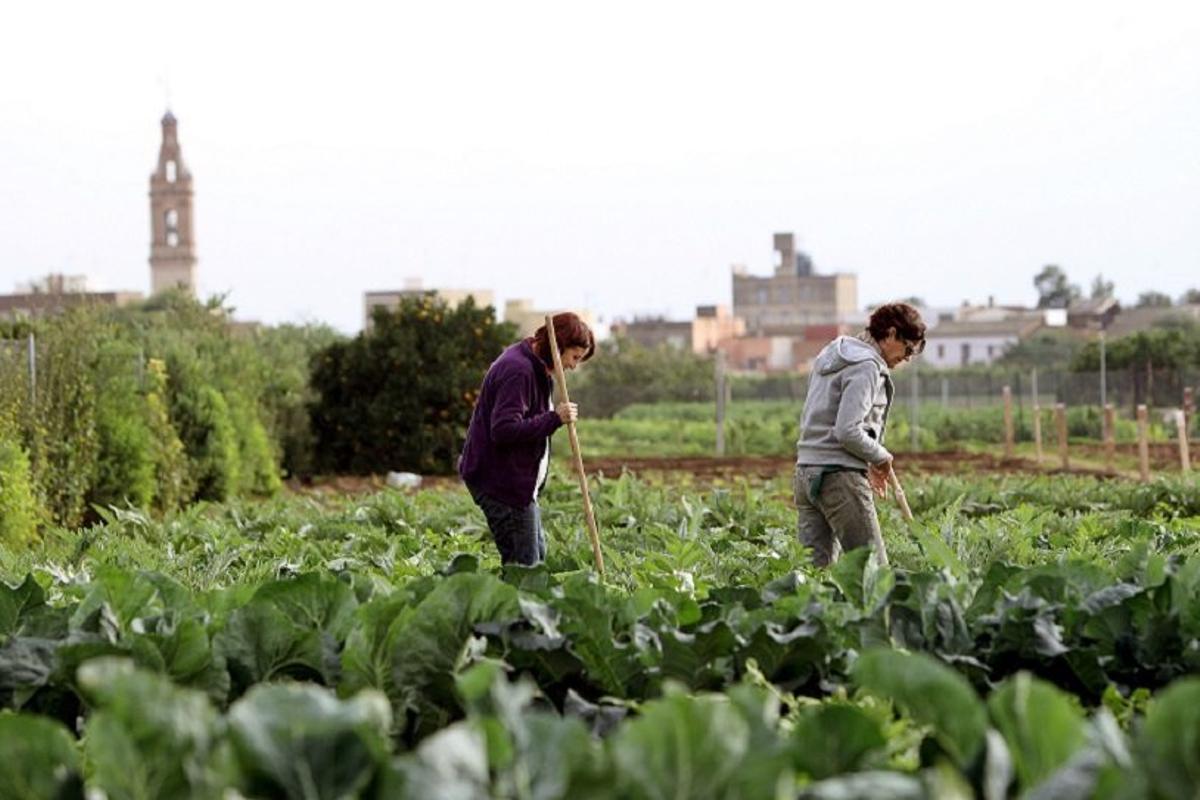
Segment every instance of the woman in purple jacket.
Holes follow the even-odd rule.
[[[575,403],[552,404],[553,359],[547,332],[543,324],[533,336],[509,346],[488,369],[475,406],[459,464],[459,474],[484,513],[503,562],[534,566],[545,558],[547,548],[536,497],[547,476],[551,434],[563,424],[577,420],[578,409]],[[588,326],[574,313],[566,312],[553,316],[554,331],[564,369],[573,369],[594,354],[594,337]]]

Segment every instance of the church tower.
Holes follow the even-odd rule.
[[[177,120],[168,109],[162,120],[162,141],[157,166],[150,179],[150,195],[152,240],[150,258],[152,295],[177,286],[194,295],[196,259],[194,249],[192,201],[192,176],[184,164],[177,136]]]

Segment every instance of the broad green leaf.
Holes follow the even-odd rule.
[[[152,800],[165,797],[216,798],[221,781],[212,768],[218,736],[216,712],[202,693],[176,687],[162,676],[136,669],[127,659],[103,658],[85,664],[78,670],[79,687],[97,710],[88,720],[84,745],[90,778],[89,783],[103,790],[111,800]]]
[[[828,636],[823,624],[818,619],[810,619],[788,627],[773,621],[767,621],[749,632],[743,631],[748,640],[737,654],[739,670],[744,671],[749,660],[755,660],[763,673],[773,682],[789,690],[811,683],[820,675],[834,646]]]
[[[167,616],[145,621],[146,633],[130,636],[131,653],[139,666],[165,673],[176,684],[204,690],[215,704],[225,705],[230,688],[230,679],[224,658],[215,653],[209,638],[209,628],[198,618],[177,619],[175,612],[168,612]]]
[[[538,690],[529,680],[508,681],[500,663],[485,660],[458,675],[456,685],[467,706],[469,716],[485,736],[490,768],[493,775],[493,795],[548,800],[561,797],[582,798],[587,786],[606,773],[600,760],[602,751],[579,719],[530,711],[530,705]]]
[[[733,657],[737,644],[737,637],[725,622],[719,620],[700,626],[693,634],[676,630],[664,631],[660,638],[662,649],[661,671],[664,678],[678,680],[695,690],[707,689],[712,690],[720,689],[729,682],[733,675]]]
[[[691,798],[698,800],[727,797],[749,748],[749,725],[725,697],[717,696],[692,697],[677,694],[645,704],[639,717],[625,723],[609,741],[622,797],[656,800],[663,798]]]
[[[274,604],[266,602],[253,602],[233,612],[224,630],[213,639],[218,655],[226,660],[232,681],[234,696],[239,695],[255,684],[283,677],[322,681],[332,684],[338,667],[337,663],[329,664],[319,630],[299,627]]]
[[[1062,691],[1022,671],[1007,680],[989,696],[987,703],[993,722],[1007,742],[1014,764],[1021,790],[1029,790],[1064,764],[1086,742],[1085,722],[1082,712]]]
[[[35,638],[13,637],[0,645],[0,703],[15,708],[21,706],[21,699],[46,684],[54,670],[56,649],[61,645],[58,641]]]
[[[858,684],[878,695],[893,700],[917,722],[930,725],[942,747],[964,768],[971,763],[982,748],[987,727],[987,714],[975,691],[961,674],[926,655],[880,649],[864,653],[855,664],[853,674]]]
[[[78,749],[72,736],[62,723],[40,716],[0,713],[0,785],[0,796],[8,800],[82,800],[83,796]]]
[[[610,593],[591,576],[574,576],[562,586],[562,595],[551,603],[560,614],[559,629],[568,639],[568,649],[584,664],[586,677],[604,692],[616,697],[636,696],[638,688],[646,684],[647,667],[635,642],[617,639],[634,625],[622,599]]]
[[[416,752],[396,759],[395,768],[403,780],[403,800],[489,800],[493,797],[490,786],[486,739],[478,726],[464,721],[449,726],[430,736],[421,743]]]
[[[886,740],[877,721],[854,706],[827,703],[805,712],[796,722],[789,747],[796,767],[818,780],[861,769],[867,765],[872,753],[886,746]]]
[[[514,796],[538,800],[555,800],[560,797],[578,800],[591,796],[608,797],[607,787],[612,774],[603,757],[605,753],[579,720],[535,712],[525,715],[523,728],[507,783],[514,789]]]
[[[925,800],[928,796],[925,788],[921,781],[915,777],[895,772],[876,771],[858,773],[826,779],[807,787],[800,795],[801,800],[876,800],[884,798],[891,800]]]
[[[74,612],[72,622],[75,628],[83,627],[85,618],[102,608],[110,609],[122,633],[132,630],[136,619],[160,616],[171,610],[183,610],[192,607],[192,601],[186,589],[173,578],[155,572],[129,572],[113,568],[108,568],[101,571]]]
[[[20,631],[22,619],[32,609],[45,605],[45,592],[33,578],[32,574],[28,574],[18,587],[11,587],[0,581],[0,637],[6,637]]]
[[[343,642],[350,627],[357,602],[352,589],[348,583],[331,576],[314,573],[308,573],[292,579],[273,581],[262,586],[254,593],[253,602],[267,602],[277,607],[300,628],[317,630],[330,635],[338,642]]]
[[[347,696],[366,688],[373,688],[385,693],[395,706],[401,701],[394,688],[392,673],[392,655],[399,634],[414,608],[411,597],[404,592],[398,591],[385,596],[375,597],[358,607],[342,653],[342,679],[338,686],[339,694]]]
[[[520,614],[516,589],[489,574],[459,573],[445,579],[408,615],[394,637],[395,645],[392,654],[392,680],[399,703],[397,717],[410,710],[418,715],[417,733],[424,735],[447,723],[460,704],[454,690],[454,674],[463,664],[468,643],[472,639],[474,625],[481,622],[512,618]]]
[[[850,603],[860,609],[864,604],[866,597],[864,581],[864,573],[869,559],[872,554],[869,546],[849,551],[829,568],[829,578],[842,592]]]
[[[1200,781],[1200,678],[1188,677],[1176,681],[1155,696],[1147,712],[1145,722],[1136,741],[1136,751],[1155,794],[1173,800],[1194,800]]]
[[[309,684],[277,684],[257,686],[230,707],[228,722],[235,755],[245,777],[243,791],[252,796],[280,796],[302,800],[336,800],[356,796],[369,785],[386,760],[391,719],[388,702],[382,694],[369,689],[348,700],[340,700],[327,689]]]

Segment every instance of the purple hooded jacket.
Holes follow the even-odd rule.
[[[489,368],[474,409],[459,464],[460,477],[473,489],[511,506],[524,507],[534,500],[539,465],[549,436],[562,425],[558,413],[550,409],[551,381],[546,369],[527,341],[521,341],[508,347]]]

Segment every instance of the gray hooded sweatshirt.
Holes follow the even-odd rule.
[[[797,447],[799,465],[824,465],[863,469],[869,464],[878,464],[890,458],[890,454],[883,446],[884,433],[894,390],[889,370],[877,345],[863,337],[841,336],[826,345],[818,355],[811,375],[801,423],[801,434]]]

